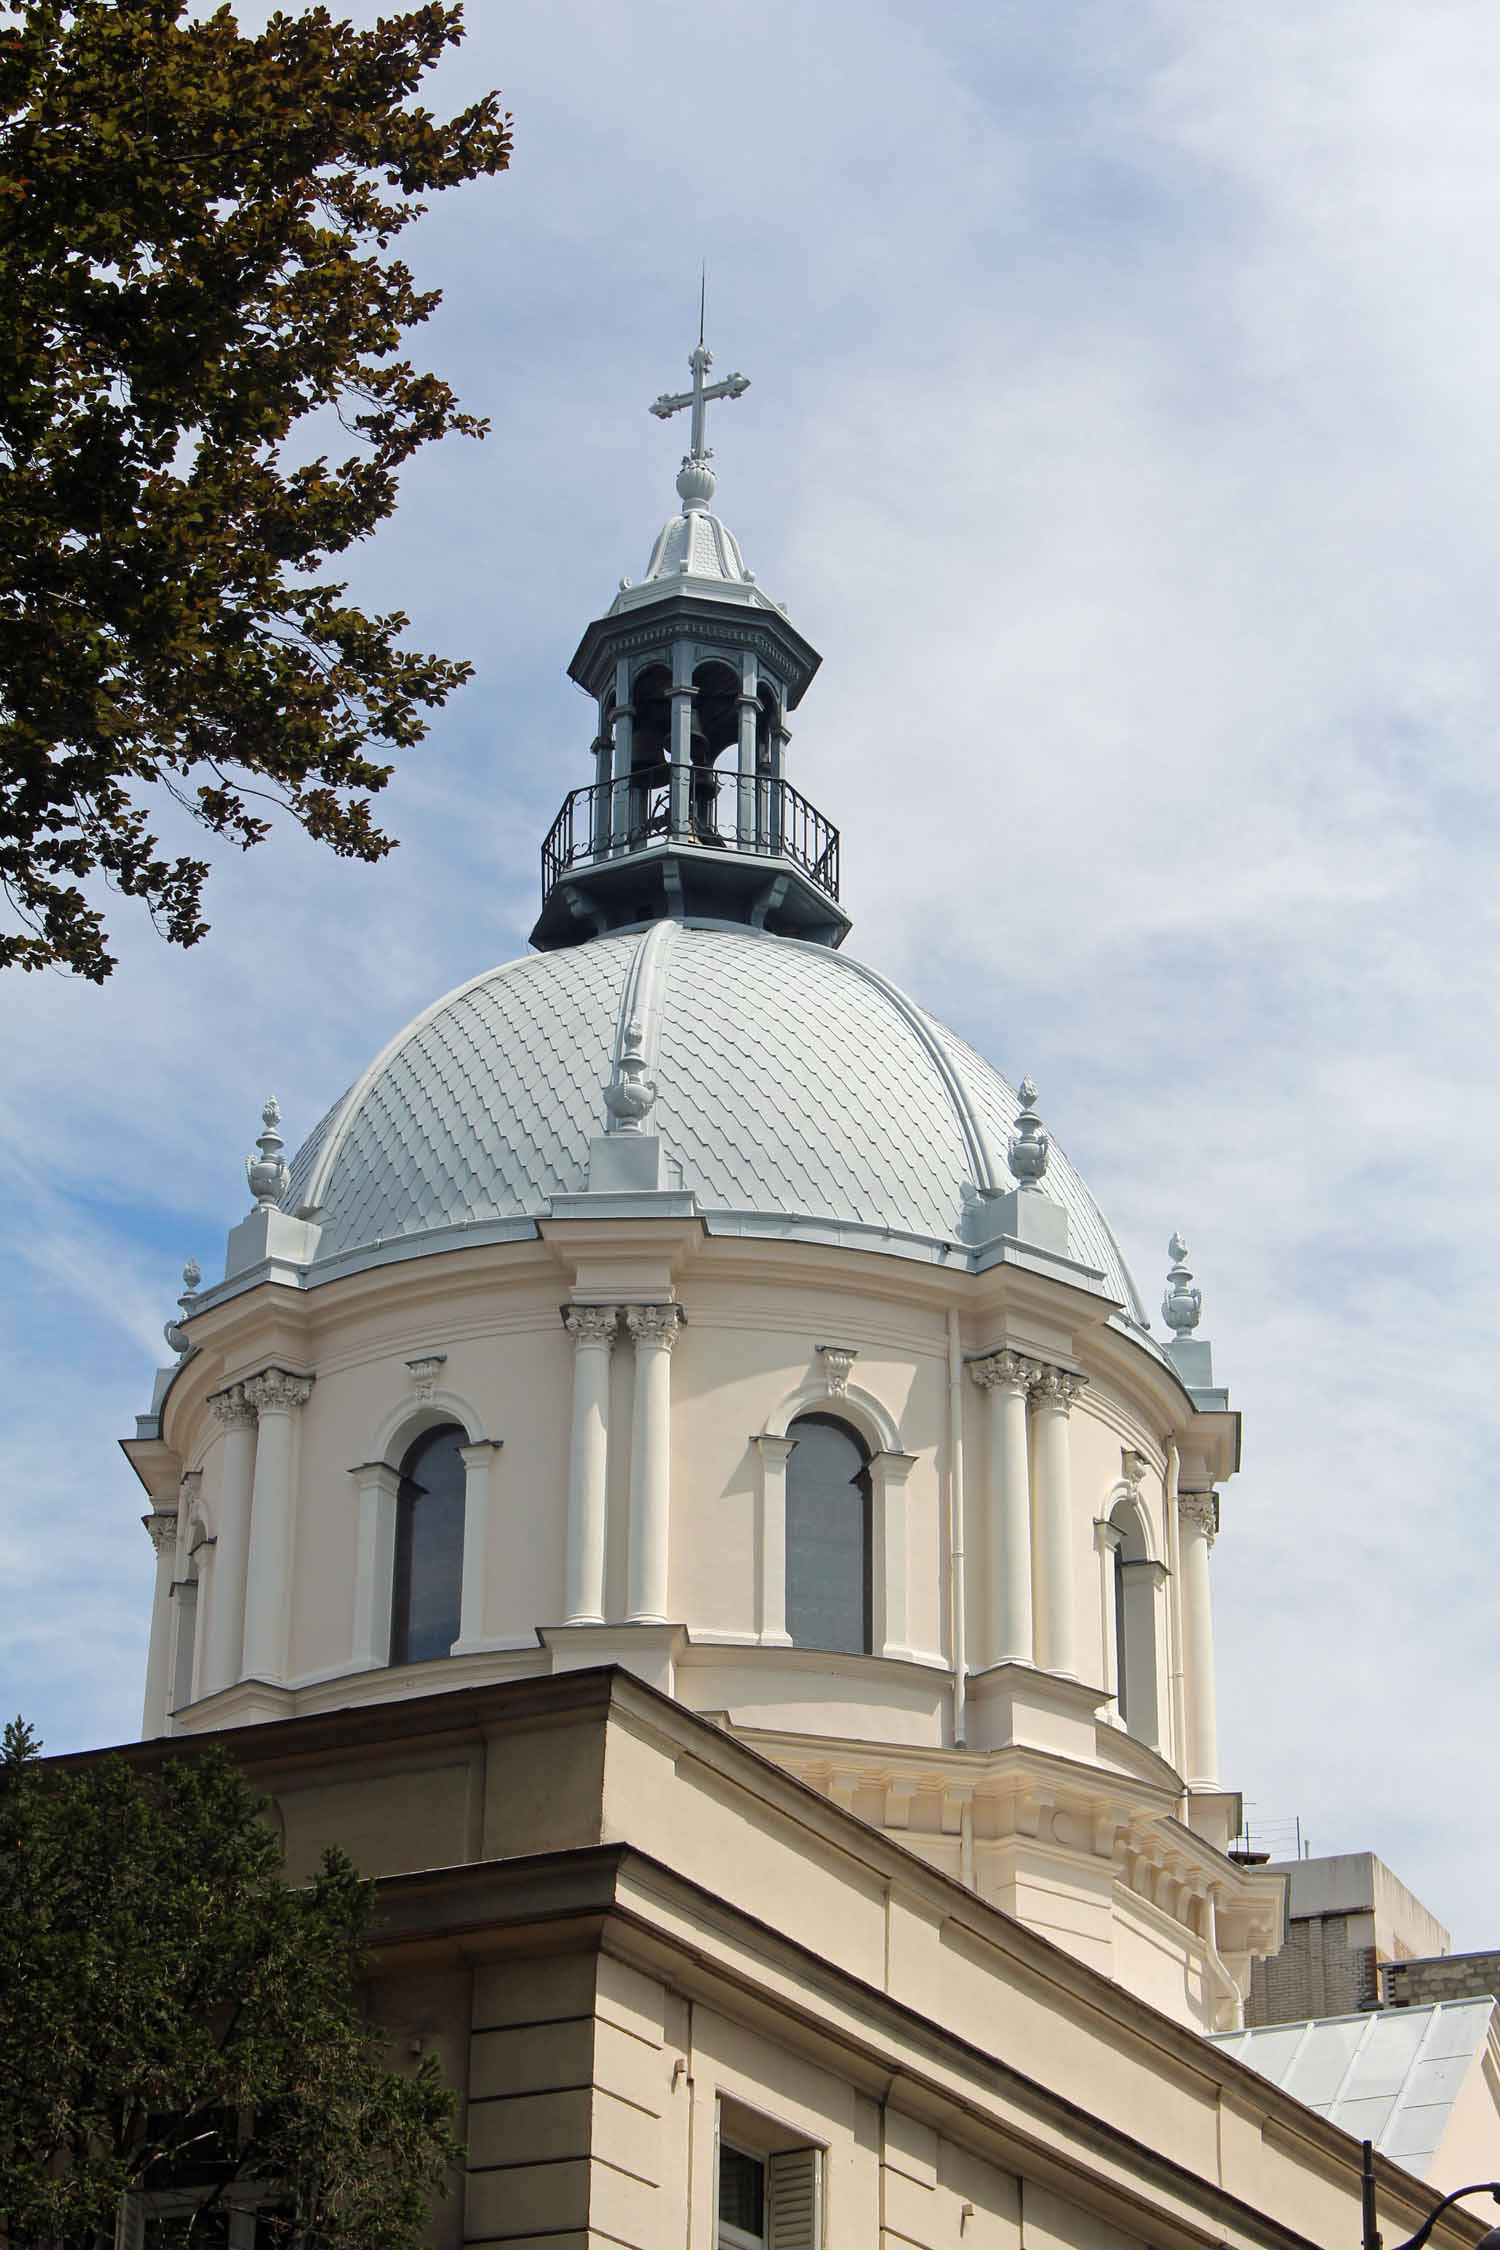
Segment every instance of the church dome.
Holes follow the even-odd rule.
[[[435,1003],[396,1037],[324,1119],[296,1157],[284,1205],[320,1223],[315,1264],[459,1247],[467,1239],[530,1233],[558,1199],[587,1191],[591,1142],[604,1128],[603,1089],[617,1073],[623,1036],[636,1027],[657,1092],[650,1127],[662,1139],[667,1187],[694,1196],[711,1233],[810,1239],[950,1263],[979,1258],[984,1201],[1012,1188],[1004,1154],[1020,1105],[1011,1087],[960,1039],[873,971],[827,947],[747,929],[662,922],[492,968]],[[1142,1306],[1106,1221],[1067,1159],[1054,1147],[1043,1191],[1068,1211],[1070,1258],[1144,1328]]]

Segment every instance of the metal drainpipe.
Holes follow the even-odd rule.
[[[950,1307],[947,1316],[949,1430],[949,1472],[948,1483],[950,1567],[950,1623],[953,1664],[953,1732],[955,1746],[962,1746],[966,1738],[966,1589],[965,1585],[962,1367],[958,1310]]]

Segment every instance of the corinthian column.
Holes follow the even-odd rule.
[[[1037,1533],[1037,1570],[1040,1598],[1037,1622],[1038,1662],[1042,1668],[1071,1677],[1078,1676],[1069,1423],[1072,1406],[1085,1379],[1054,1367],[1039,1368],[1030,1392],[1035,1405],[1033,1469]]]
[[[970,1364],[970,1375],[988,1400],[987,1525],[985,1584],[986,1643],[989,1663],[1034,1662],[1031,1531],[1026,1394],[1037,1371],[1033,1363],[1006,1349]]]
[[[684,1316],[676,1304],[629,1306],[625,1317],[635,1345],[635,1380],[631,1470],[627,1621],[666,1623],[669,1597],[670,1463],[670,1356]]]
[[[169,1698],[172,1612],[171,1591],[178,1530],[177,1513],[158,1510],[142,1519],[155,1549],[155,1576],[142,1723],[142,1740],[166,1734]]]
[[[245,1586],[243,1675],[274,1683],[284,1680],[287,1664],[291,1571],[295,1415],[310,1395],[313,1379],[272,1367],[243,1385],[245,1397],[259,1416],[250,1515],[251,1535]]]
[[[1218,1787],[1215,1665],[1209,1565],[1209,1554],[1219,1526],[1219,1496],[1213,1491],[1180,1493],[1178,1508],[1186,1687],[1186,1778],[1193,1789],[1214,1789]]]
[[[573,1306],[564,1314],[565,1325],[575,1345],[563,1617],[566,1624],[596,1624],[604,1621],[607,1512],[607,1465],[611,1354],[617,1329],[618,1309],[612,1306]]]
[[[209,1400],[223,1429],[215,1551],[207,1619],[198,1622],[206,1637],[199,1671],[200,1693],[206,1696],[236,1683],[242,1675],[243,1625],[253,1483],[257,1445],[256,1412],[242,1384],[233,1384]]]

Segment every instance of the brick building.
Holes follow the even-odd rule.
[[[1386,1996],[1381,1989],[1382,1972],[1410,1962],[1436,1971],[1449,1951],[1451,1935],[1375,1854],[1354,1853],[1276,1863],[1269,1870],[1287,1877],[1287,1934],[1279,1954],[1254,1962],[1246,2020],[1252,2026],[1340,2015],[1380,2006]],[[1449,1999],[1495,1989],[1492,1984],[1467,1984],[1409,1991],[1410,2000]],[[1495,1955],[1458,1957],[1500,1963]]]

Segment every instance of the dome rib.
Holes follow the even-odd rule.
[[[622,985],[611,1062],[612,1075],[618,1076],[626,1035],[633,1025],[640,1028],[643,1057],[649,1069],[654,1070],[658,1062],[662,1014],[670,972],[669,956],[679,925],[669,919],[653,924],[638,943]]]

